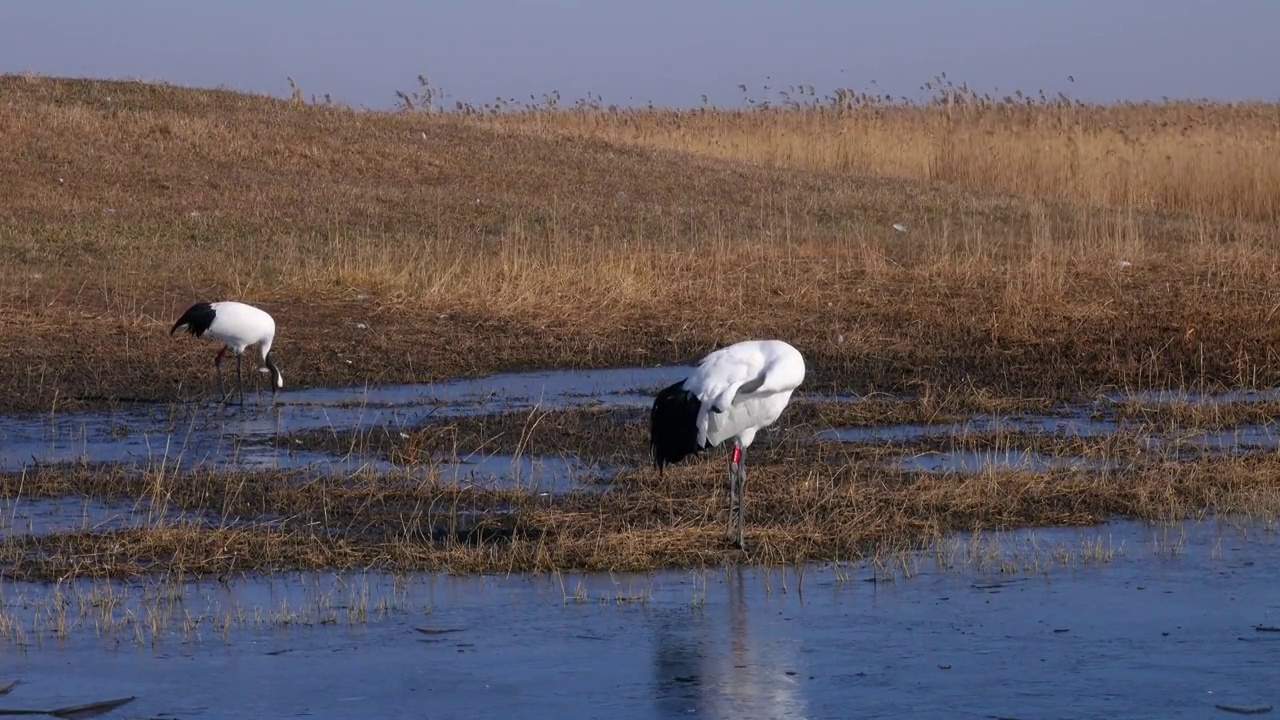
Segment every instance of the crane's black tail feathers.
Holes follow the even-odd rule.
[[[209,302],[198,302],[187,309],[171,328],[171,335],[179,328],[185,325],[192,336],[201,337],[210,327],[214,321],[216,313]]]
[[[682,380],[660,391],[655,398],[651,415],[650,449],[655,465],[661,470],[665,465],[675,463],[702,450],[697,441],[697,418],[701,403],[694,394],[684,389]]]

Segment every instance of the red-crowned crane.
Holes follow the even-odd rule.
[[[244,402],[242,367],[244,350],[250,345],[258,345],[260,357],[265,365],[261,372],[270,372],[273,400],[277,390],[284,385],[282,374],[274,363],[270,354],[276,330],[273,318],[266,312],[250,305],[234,301],[198,302],[187,309],[171,328],[171,335],[184,325],[192,336],[200,338],[208,334],[225,344],[214,357],[220,391],[223,395],[224,402],[231,398],[225,392],[221,368],[221,363],[228,350],[237,356],[237,375],[241,406]]]
[[[777,340],[740,342],[715,351],[704,357],[688,377],[660,391],[655,398],[651,415],[650,441],[651,453],[660,473],[665,466],[731,439],[733,443],[729,471],[730,501],[728,534],[734,540],[733,524],[735,509],[737,517],[736,543],[742,548],[745,519],[745,486],[744,453],[759,430],[775,422],[786,407],[794,390],[802,383],[805,376],[805,364],[801,353],[788,343]]]

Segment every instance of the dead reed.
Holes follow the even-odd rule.
[[[151,511],[133,525],[109,530],[77,529],[45,534],[7,534],[0,542],[0,565],[8,577],[37,580],[82,577],[131,577],[158,573],[220,576],[240,572],[330,569],[345,570],[481,572],[620,570],[707,566],[738,560],[767,564],[880,557],[933,546],[955,531],[1007,529],[1035,525],[1090,524],[1115,516],[1168,521],[1206,513],[1274,518],[1280,505],[1274,481],[1278,460],[1269,456],[1205,457],[1192,462],[1152,462],[1114,471],[991,471],[970,475],[939,475],[894,471],[866,462],[835,463],[832,458],[760,457],[752,469],[748,507],[748,553],[745,557],[723,541],[725,499],[721,464],[712,459],[673,469],[660,479],[647,470],[621,471],[607,492],[585,491],[550,498],[530,490],[455,486],[409,477],[307,477],[303,474],[194,472],[177,475],[136,474],[117,467],[53,467],[0,477],[0,493],[28,498],[74,493],[146,503]],[[178,520],[160,509],[182,508]]]
[[[1228,104],[1197,101],[1085,104],[1062,95],[981,95],[941,76],[926,84],[927,100],[913,101],[842,89],[819,98],[812,87],[794,87],[757,99],[747,96],[747,109],[704,108],[682,111],[642,108],[603,108],[599,104],[522,106],[513,111],[470,110],[500,128],[597,139],[739,161],[857,176],[943,182],[993,196],[1010,195],[1061,203],[1073,207],[1163,211],[1171,214],[1273,222],[1280,220],[1280,108],[1271,103]]]
[[[15,152],[0,154],[0,279],[3,408],[30,410],[105,403],[120,396],[157,401],[193,397],[206,389],[191,371],[208,363],[204,347],[165,336],[175,314],[196,297],[234,297],[265,305],[280,318],[280,359],[293,386],[417,380],[535,366],[594,366],[684,361],[721,343],[753,336],[787,336],[811,358],[814,387],[1059,398],[1115,387],[1257,387],[1280,381],[1275,310],[1280,304],[1274,225],[1280,192],[1276,106],[1191,103],[1086,105],[1047,98],[981,98],[942,83],[940,101],[910,106],[842,92],[823,100],[809,90],[743,110],[627,110],[588,106],[378,113],[154,84],[0,76],[0,131]]]

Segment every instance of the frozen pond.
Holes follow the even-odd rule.
[[[1122,522],[1091,528],[1002,535],[1005,560],[985,567],[963,538],[939,555],[923,555],[910,575],[873,583],[868,567],[811,567],[806,572],[727,570],[626,575],[457,577],[299,576],[188,585],[167,595],[143,583],[115,588],[126,597],[110,614],[121,619],[132,606],[143,627],[151,615],[172,607],[167,627],[156,634],[102,619],[102,589],[90,581],[57,587],[73,626],[58,633],[48,618],[34,620],[56,589],[48,585],[4,583],[3,616],[23,631],[25,646],[17,646],[11,629],[0,654],[0,685],[18,680],[0,708],[52,708],[120,697],[137,698],[106,717],[221,718],[267,717],[388,718],[457,717],[664,718],[691,715],[719,718],[1022,718],[1049,717],[1196,718],[1226,716],[1215,705],[1256,709],[1280,704],[1280,631],[1280,604],[1273,579],[1280,573],[1280,540],[1274,530],[1209,522],[1161,527]],[[1106,547],[1111,560],[1098,560],[1090,548]]]

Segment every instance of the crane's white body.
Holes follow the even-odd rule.
[[[697,416],[698,444],[704,447],[717,447],[727,440],[733,439],[744,449],[752,443],[757,432],[775,422],[788,404],[793,392],[805,379],[805,365],[801,353],[788,343],[776,340],[740,342],[710,353],[700,361],[696,369],[684,382],[684,387],[702,403]]]
[[[736,543],[743,544],[745,473],[742,460],[743,450],[751,444],[759,431],[775,422],[785,409],[794,391],[804,380],[806,369],[802,354],[788,343],[777,340],[740,342],[707,354],[688,377],[660,391],[655,398],[650,424],[650,445],[654,461],[660,471],[665,465],[679,462],[686,457],[733,440],[730,470],[730,535],[736,506],[737,526]]]
[[[257,345],[264,366],[260,372],[270,373],[273,396],[276,390],[284,386],[283,377],[270,355],[276,331],[274,319],[265,311],[244,303],[233,301],[199,302],[189,307],[171,328],[171,335],[184,325],[192,335],[201,338],[209,336],[221,341],[224,345],[215,358],[219,387],[223,388],[221,364],[224,353],[231,352],[237,356],[237,376],[240,381],[241,404],[243,404],[243,381],[240,377],[244,351],[250,346]]]
[[[260,357],[265,361],[271,349],[276,331],[276,325],[271,315],[257,307],[234,301],[210,302],[215,317],[205,333],[223,342],[232,353],[242,354],[248,346],[257,345]]]

